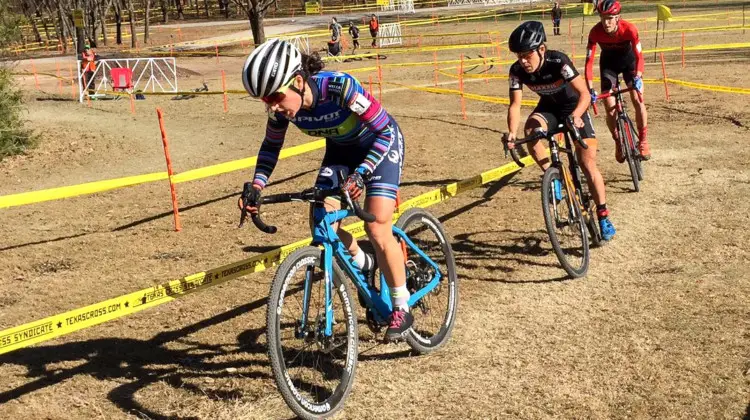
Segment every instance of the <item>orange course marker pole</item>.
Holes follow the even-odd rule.
[[[69,63],[70,87],[71,85],[71,95],[72,99],[75,99],[76,97],[74,83],[74,79],[72,69],[72,63]]]
[[[131,112],[134,116],[136,113],[135,106],[135,102],[133,93],[130,93],[129,97],[130,99],[130,104]]]
[[[221,70],[222,83],[223,95],[223,101],[224,113],[228,112],[228,102],[226,84],[225,71]]]
[[[56,75],[58,79],[59,96],[60,94],[62,97],[63,91],[62,80],[60,66],[58,61],[56,59]]]
[[[685,67],[685,34],[686,33],[682,32],[681,49],[682,68],[684,69]]]
[[[437,56],[437,51],[433,51],[434,67],[434,86],[437,87],[438,83],[438,75]]]
[[[378,82],[379,96],[378,100],[382,105],[382,81],[383,81],[382,77],[382,73],[381,66],[378,66]]]
[[[666,72],[664,56],[663,52],[661,52],[660,55],[662,67],[665,92],[665,94],[666,100],[669,101],[670,99],[668,88],[667,76]]]
[[[465,103],[464,92],[463,74],[464,66],[464,56],[462,53],[460,57],[459,76],[459,83],[462,117],[465,121],[467,119]]]
[[[569,26],[568,37],[571,38],[572,36],[572,20],[569,20]]]
[[[175,185],[172,180],[173,174],[171,159],[169,151],[167,135],[164,124],[163,114],[160,108],[156,108],[162,140],[166,161],[169,178],[171,197],[173,208],[175,231],[182,231],[179,215],[179,210]]]
[[[219,51],[218,46],[219,45],[215,44],[215,51],[216,59],[216,63],[219,64]]]
[[[370,96],[374,97],[373,92],[373,80],[372,75],[369,75],[369,90]]]
[[[30,59],[31,64],[32,68],[32,72],[34,76],[36,89],[41,91],[38,79],[38,77],[33,59]]]

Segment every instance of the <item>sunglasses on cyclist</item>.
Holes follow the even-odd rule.
[[[287,83],[282,86],[276,91],[260,99],[265,103],[271,105],[279,103],[285,99],[286,95],[286,91],[292,88],[292,83],[295,81],[296,77],[292,77]],[[296,87],[294,90],[292,91],[297,91]]]

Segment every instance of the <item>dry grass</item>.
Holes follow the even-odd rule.
[[[412,357],[405,345],[379,346],[362,324],[361,356],[355,387],[341,418],[425,417],[460,418],[741,418],[750,416],[750,276],[748,272],[750,157],[746,144],[750,119],[745,97],[673,87],[671,103],[664,102],[660,85],[649,86],[650,136],[654,153],[640,194],[631,193],[626,166],[616,164],[603,120],[596,119],[609,202],[619,234],[614,242],[595,251],[587,279],[565,280],[546,238],[539,208],[539,172],[529,168],[503,186],[491,185],[434,207],[452,236],[462,282],[457,326],[448,348],[428,357]],[[265,303],[272,272],[229,283],[145,312],[1,357],[0,418],[263,418],[287,418],[291,415],[275,389],[265,353]],[[178,185],[184,231],[172,233],[167,185],[153,184],[85,197],[4,210],[0,234],[0,283],[3,287],[1,329],[245,257],[305,236],[306,208],[293,205],[267,209],[266,218],[281,226],[276,236],[235,229],[237,218],[234,200],[248,171]],[[165,108],[173,156],[178,171],[255,154],[264,125],[259,103],[232,97],[229,114],[221,113],[221,98],[201,97],[186,102],[150,97],[131,117],[124,103],[95,103],[91,110],[67,103],[35,102],[29,117],[46,136],[40,148],[30,155],[0,163],[0,192],[7,193],[162,170],[164,165],[152,106]],[[460,120],[457,98],[393,90],[384,94],[385,107],[397,118],[407,137],[404,197],[504,163],[498,135],[505,127],[503,106],[469,102],[469,120]],[[690,63],[686,70],[670,64],[671,78],[746,87],[744,63]],[[322,153],[316,152],[282,161],[275,172],[275,192],[301,189],[311,183]],[[430,67],[386,71],[387,79],[429,84]],[[501,96],[508,89],[504,81],[466,83],[468,91]],[[209,78],[217,72],[215,64],[205,59],[185,59],[180,65]],[[389,56],[388,62],[430,60],[431,54],[414,57]],[[308,140],[290,129],[289,145]],[[229,75],[242,61],[227,59]],[[439,30],[461,30],[471,27],[459,24]],[[237,78],[230,78],[230,88],[239,88]],[[566,44],[552,39],[553,48]]]

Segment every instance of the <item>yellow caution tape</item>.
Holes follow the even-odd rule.
[[[310,244],[312,238],[307,238],[253,257],[144,289],[15,327],[0,331],[0,355],[22,348],[46,341],[157,306],[242,276],[263,271],[280,263],[295,250]],[[414,207],[428,207],[482,185],[502,178],[521,169],[514,163],[509,163],[461,181],[447,185],[420,195],[405,202],[399,208],[399,213]],[[344,227],[357,238],[365,235],[363,223],[357,222]],[[521,160],[527,165],[533,164],[532,158],[528,156]]]
[[[746,94],[750,94],[750,88],[726,87],[728,86],[711,85],[691,82],[674,79],[666,78],[667,82],[670,83],[692,88],[712,91],[721,92],[731,93]]]
[[[76,185],[9,195],[0,196],[0,209],[90,194],[157,181],[168,179],[167,171],[148,174],[93,182]],[[172,180],[176,183],[186,182],[238,170],[247,168],[255,165],[258,156],[242,159],[187,171],[179,174],[173,175]],[[294,156],[325,147],[325,140],[321,139],[282,150],[280,155],[281,159]]]

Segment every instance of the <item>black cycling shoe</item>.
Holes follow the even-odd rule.
[[[411,313],[398,308],[391,315],[389,322],[389,326],[385,334],[385,342],[395,342],[401,340],[404,336],[412,327],[414,319]]]

